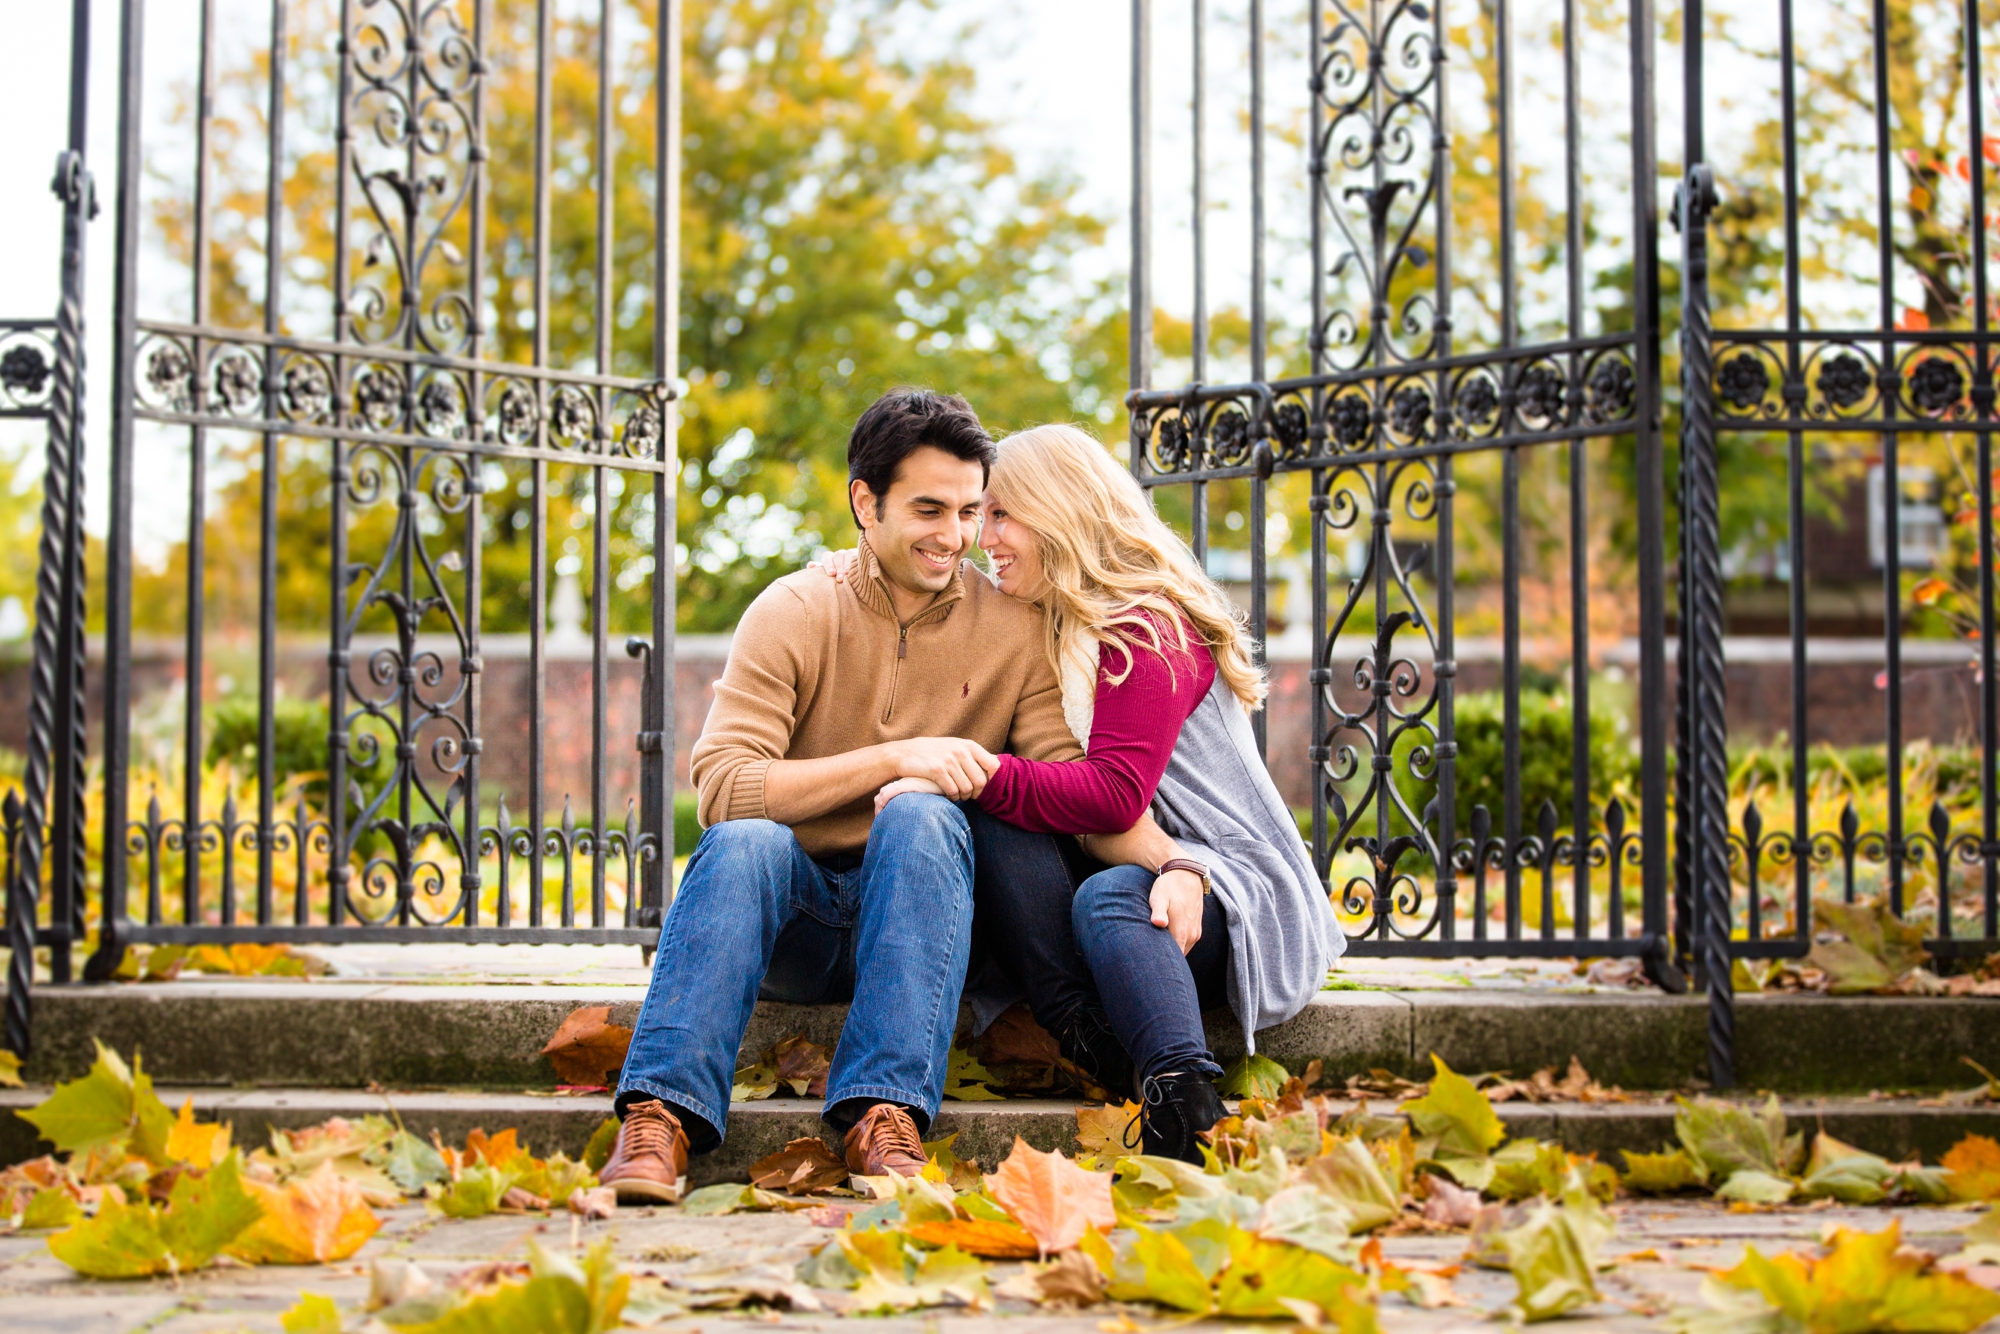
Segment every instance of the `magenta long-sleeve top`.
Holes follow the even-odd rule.
[[[1141,644],[1132,648],[1132,668],[1122,681],[1108,681],[1109,670],[1123,664],[1123,655],[1109,648],[1101,654],[1087,758],[1073,762],[1035,762],[1009,754],[999,755],[999,767],[977,800],[985,811],[1018,827],[1039,832],[1077,834],[1124,832],[1147,811],[1186,720],[1214,683],[1216,670],[1212,653],[1189,629],[1188,651],[1182,653],[1162,629],[1163,654]]]

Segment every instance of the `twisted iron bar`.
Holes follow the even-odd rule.
[[[31,1042],[32,999],[30,990],[34,955],[35,899],[26,881],[16,874],[16,854],[21,823],[21,804],[18,792],[10,790],[0,805],[0,816],[4,821],[7,927],[6,936],[10,951],[5,1008],[5,1038],[7,1047],[22,1059],[28,1055]]]
[[[1685,274],[1682,328],[1683,423],[1681,464],[1686,482],[1687,569],[1683,570],[1683,639],[1690,643],[1691,776],[1693,890],[1701,905],[1701,937],[1697,943],[1710,1000],[1708,1026],[1711,1083],[1718,1088],[1732,1088],[1734,1039],[1725,700],[1718,466],[1714,420],[1711,331],[1708,307],[1707,226],[1716,198],[1711,170],[1699,162],[1691,167],[1678,198]]]

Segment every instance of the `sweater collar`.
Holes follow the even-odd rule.
[[[848,581],[863,606],[901,624],[906,624],[899,616],[885,576],[865,533],[858,540],[859,578]],[[927,617],[966,596],[962,561],[947,585],[909,619],[909,624]]]

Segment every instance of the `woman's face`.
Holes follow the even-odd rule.
[[[1034,601],[1046,587],[1036,537],[1025,525],[1013,519],[990,491],[984,496],[982,510],[983,521],[979,545],[988,554],[998,587],[1009,596],[1026,601]]]

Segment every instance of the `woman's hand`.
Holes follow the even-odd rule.
[[[1152,925],[1169,930],[1184,956],[1201,940],[1204,897],[1201,878],[1191,872],[1177,869],[1160,875],[1155,879],[1150,895]]]
[[[942,789],[935,783],[923,778],[907,777],[897,779],[878,790],[874,800],[874,811],[879,816],[890,800],[904,793],[919,793],[943,795]]]
[[[842,582],[859,567],[858,552],[853,549],[844,549],[839,551],[829,552],[825,557],[809,562],[807,568],[817,570],[831,577],[838,583]]]

